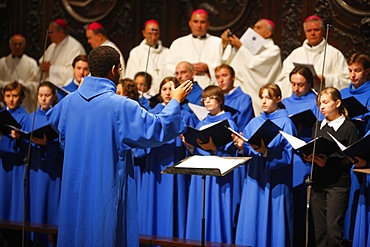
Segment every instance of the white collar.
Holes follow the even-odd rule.
[[[340,117],[334,120],[330,121],[326,120],[326,117],[321,123],[320,129],[322,129],[327,123],[328,125],[328,126],[333,128],[336,132],[338,130],[340,126],[344,123],[345,119],[344,115],[341,115]]]

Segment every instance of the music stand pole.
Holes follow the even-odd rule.
[[[201,237],[201,246],[204,247],[205,245],[205,202],[206,184],[206,175],[202,175],[202,209],[202,214]]]

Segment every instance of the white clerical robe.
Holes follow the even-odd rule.
[[[103,43],[102,42],[101,46],[109,46],[115,48],[118,52],[120,56],[120,61],[122,68],[121,74],[121,78],[123,78],[125,74],[125,61],[123,56],[120,50],[117,45],[108,39]]]
[[[254,55],[245,46],[241,46],[237,51],[235,55],[231,60],[230,65],[235,70],[236,76],[235,85],[241,87],[243,91],[251,96],[254,110],[255,116],[260,116],[262,109],[260,105],[259,92],[260,87],[266,83],[275,82],[281,68],[281,61],[280,48],[275,44],[271,38],[268,38],[260,51]]]
[[[320,75],[322,74],[325,45],[325,38],[321,43],[316,46],[312,47],[309,45],[307,40],[304,41],[302,46],[297,48],[291,52],[291,54],[284,60],[282,69],[277,82],[281,89],[283,94],[283,98],[290,97],[292,93],[291,85],[289,78],[289,74],[295,66],[292,62],[306,64],[313,64],[316,74]],[[326,53],[324,73],[326,87],[332,86],[340,90],[349,86],[350,82],[347,63],[345,58],[339,50],[328,44],[327,46]]]
[[[22,104],[26,109],[28,113],[36,110],[37,96],[37,91],[39,76],[39,71],[38,66],[36,60],[30,57],[25,54],[23,54],[21,58],[13,58],[11,54],[1,58],[0,61],[0,87],[3,88],[8,84],[16,80],[26,87],[25,98]]]
[[[127,64],[125,76],[129,78],[134,79],[135,74],[138,72],[144,72],[147,65],[147,71],[152,77],[152,84],[148,94],[155,95],[159,93],[159,86],[164,77],[173,75],[173,73],[166,73],[165,64],[167,57],[169,53],[169,49],[163,46],[160,40],[158,42],[158,48],[150,47],[150,53],[148,58],[149,45],[146,44],[145,38],[139,45],[133,48],[130,52]]]
[[[66,80],[73,77],[72,63],[75,57],[82,54],[86,54],[85,50],[83,47],[76,39],[69,35],[67,35],[60,44],[53,43],[49,45],[45,52],[45,60],[42,56],[39,60],[39,63],[50,61],[51,65],[48,73],[43,73],[43,80],[47,80],[59,86],[63,86]]]
[[[191,63],[195,63],[202,62],[208,64],[209,74],[196,75],[194,79],[203,89],[209,85],[213,85],[216,82],[214,68],[221,64],[222,48],[222,43],[221,38],[207,34],[205,39],[194,38],[191,33],[189,35],[181,37],[173,41],[170,47],[170,52],[167,59],[166,64],[167,73],[172,74],[174,73],[177,64],[182,61],[186,61]]]

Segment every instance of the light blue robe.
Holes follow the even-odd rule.
[[[23,210],[24,204],[23,193],[24,167],[25,169],[24,161],[25,153],[20,149],[19,142],[11,137],[10,135],[3,135],[0,139],[0,219],[19,221],[23,221]],[[24,129],[25,123],[28,115],[24,107],[20,107],[14,110],[9,110],[9,112]],[[6,110],[5,108],[1,110]]]
[[[239,86],[230,94],[226,94],[225,97],[225,105],[237,110],[237,113],[232,116],[233,121],[237,124],[239,132],[243,131],[248,122],[254,117],[254,112],[251,97],[247,94],[244,93]]]
[[[156,148],[147,149],[148,154],[145,158],[145,166],[142,171],[141,189],[139,195],[139,220],[140,234],[146,234],[159,236],[176,237],[185,238],[186,214],[189,180],[189,176],[172,174],[161,174],[161,171],[185,158],[186,154],[186,150],[180,137],[177,137]],[[194,127],[194,122],[193,115],[187,111],[181,110],[182,116],[187,125]],[[154,114],[158,114],[166,107],[159,102],[150,112]]]
[[[242,166],[224,176],[206,176],[205,221],[205,240],[208,241],[230,243],[234,242],[234,229],[237,210],[239,207],[241,195],[241,179],[245,175],[240,173],[246,168]],[[202,176],[196,175],[192,175],[190,181],[188,204],[186,232],[186,239],[192,239],[201,240],[202,201],[202,195],[203,181]],[[208,116],[195,127],[199,130],[203,125],[214,123],[228,118],[230,128],[237,130],[237,126],[231,119],[231,115],[228,111],[224,113],[216,116]],[[217,148],[216,156],[234,156],[238,153],[236,147],[231,142],[223,146]],[[208,156],[211,153],[200,148],[196,148],[195,153],[199,155]]]
[[[175,100],[171,100],[165,109],[159,115],[154,115],[147,112],[134,101],[116,94],[116,87],[113,82],[107,79],[89,76],[85,78],[83,83],[78,90],[70,94],[47,113],[48,121],[60,132],[60,141],[65,150],[59,220],[58,242],[59,246],[138,246],[138,240],[137,203],[134,178],[132,148],[145,148],[157,146],[174,138],[186,130],[186,125],[181,117],[179,103]]]
[[[293,151],[291,146],[279,133],[267,147],[267,157],[263,157],[261,153],[256,152],[246,143],[244,147],[244,156],[250,156],[253,158],[248,162],[246,179],[244,181],[243,193],[236,232],[236,244],[240,244],[257,247],[263,247],[267,246],[274,247],[278,246],[283,247],[287,247],[292,246],[293,222],[292,191],[292,171]],[[286,110],[278,110],[270,114],[261,113],[262,115],[251,120],[244,129],[243,134],[246,138],[250,138],[264,122],[266,119],[270,119],[284,131],[292,135],[296,134],[295,126],[289,118]]]

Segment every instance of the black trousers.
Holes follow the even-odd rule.
[[[316,247],[333,246],[345,246],[344,236],[343,238],[344,220],[345,215],[348,205],[350,187],[338,187],[316,188],[312,188],[311,193],[311,209],[313,220],[315,236]]]

